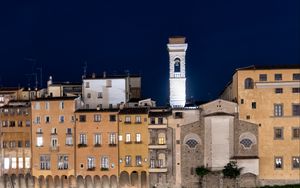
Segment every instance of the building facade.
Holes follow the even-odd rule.
[[[31,110],[29,101],[10,101],[9,103],[1,107],[0,108],[0,128],[1,152],[0,169],[1,167],[0,176],[4,174],[24,174],[31,173]]]
[[[299,120],[300,116],[300,68],[298,64],[294,66],[253,66],[237,69],[233,76],[232,80],[222,93],[221,98],[231,101],[236,101],[239,105],[239,115],[241,120],[248,121],[259,125],[259,155],[260,159],[259,172],[259,178],[262,185],[267,184],[299,183],[300,159],[299,153],[300,141],[300,124]]]
[[[117,180],[119,173],[119,169],[118,158],[119,154],[118,147],[118,109],[103,109],[99,110],[95,109],[80,109],[75,112],[76,118],[76,154],[75,152],[76,160],[76,176],[80,175],[84,177],[88,175],[92,177],[98,176],[101,178],[113,179]]]
[[[32,153],[34,154],[32,158],[32,175],[37,177],[41,175],[45,177],[49,175],[52,176],[66,176],[75,175],[75,135],[75,119],[74,112],[76,109],[76,97],[53,97],[51,98],[43,98],[37,99],[31,102],[32,120],[31,132],[32,134]]]

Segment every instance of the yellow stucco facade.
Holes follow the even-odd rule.
[[[300,102],[300,80],[298,80],[300,73],[300,68],[272,68],[238,69],[233,76],[233,80],[225,89],[221,97],[228,100],[235,101],[239,104],[239,119],[249,121],[259,125],[259,156],[260,160],[259,167],[259,179],[268,181],[271,180],[298,180],[300,172],[299,164],[300,154],[300,140],[299,136],[300,124],[300,117],[298,113]]]
[[[119,163],[120,173],[126,172],[130,175],[134,171],[139,174],[144,173],[148,173],[149,164],[148,147],[149,140],[148,123],[148,108],[125,108],[119,111]]]

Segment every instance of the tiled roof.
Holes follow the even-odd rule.
[[[171,116],[172,115],[172,111],[170,110],[166,111],[154,111],[156,112],[150,111],[149,113],[149,117],[162,117]]]
[[[96,109],[79,109],[74,112],[77,113],[81,113],[88,112],[86,113],[91,112],[117,112],[120,110],[116,108],[113,109],[98,109],[100,110]]]
[[[71,96],[69,97],[66,96],[62,97],[52,97],[38,98],[32,101],[50,101],[65,100],[73,100],[79,97],[77,96]]]
[[[148,112],[148,108],[137,107],[135,108],[124,108],[120,110],[119,114],[147,114]]]

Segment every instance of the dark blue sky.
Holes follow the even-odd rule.
[[[300,64],[300,0],[240,1],[203,1],[199,0],[191,1],[161,1],[156,4],[144,1],[68,1],[60,1],[20,0],[18,1],[7,1],[0,3],[0,59],[1,65],[0,74],[2,86],[8,86],[27,85],[27,79],[25,75],[31,73],[33,64],[28,58],[36,58],[36,66],[43,65],[44,86],[49,75],[53,75],[55,81],[80,81],[83,70],[84,60],[88,63],[87,71],[99,73],[106,71],[110,73],[116,72],[121,73],[128,69],[131,73],[142,73],[142,92],[145,97],[151,97],[163,104],[168,98],[168,53],[166,49],[166,44],[170,35],[186,35],[189,46],[187,53],[187,96],[200,100],[207,100],[216,98],[228,81],[236,68],[256,64],[268,65],[273,64]]]

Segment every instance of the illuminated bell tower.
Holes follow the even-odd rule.
[[[186,102],[186,89],[185,62],[185,58],[187,47],[187,43],[185,43],[185,37],[171,37],[170,39],[169,37],[169,42],[167,45],[169,53],[169,72],[170,70],[169,81],[170,93],[169,100],[171,107],[184,107]]]

